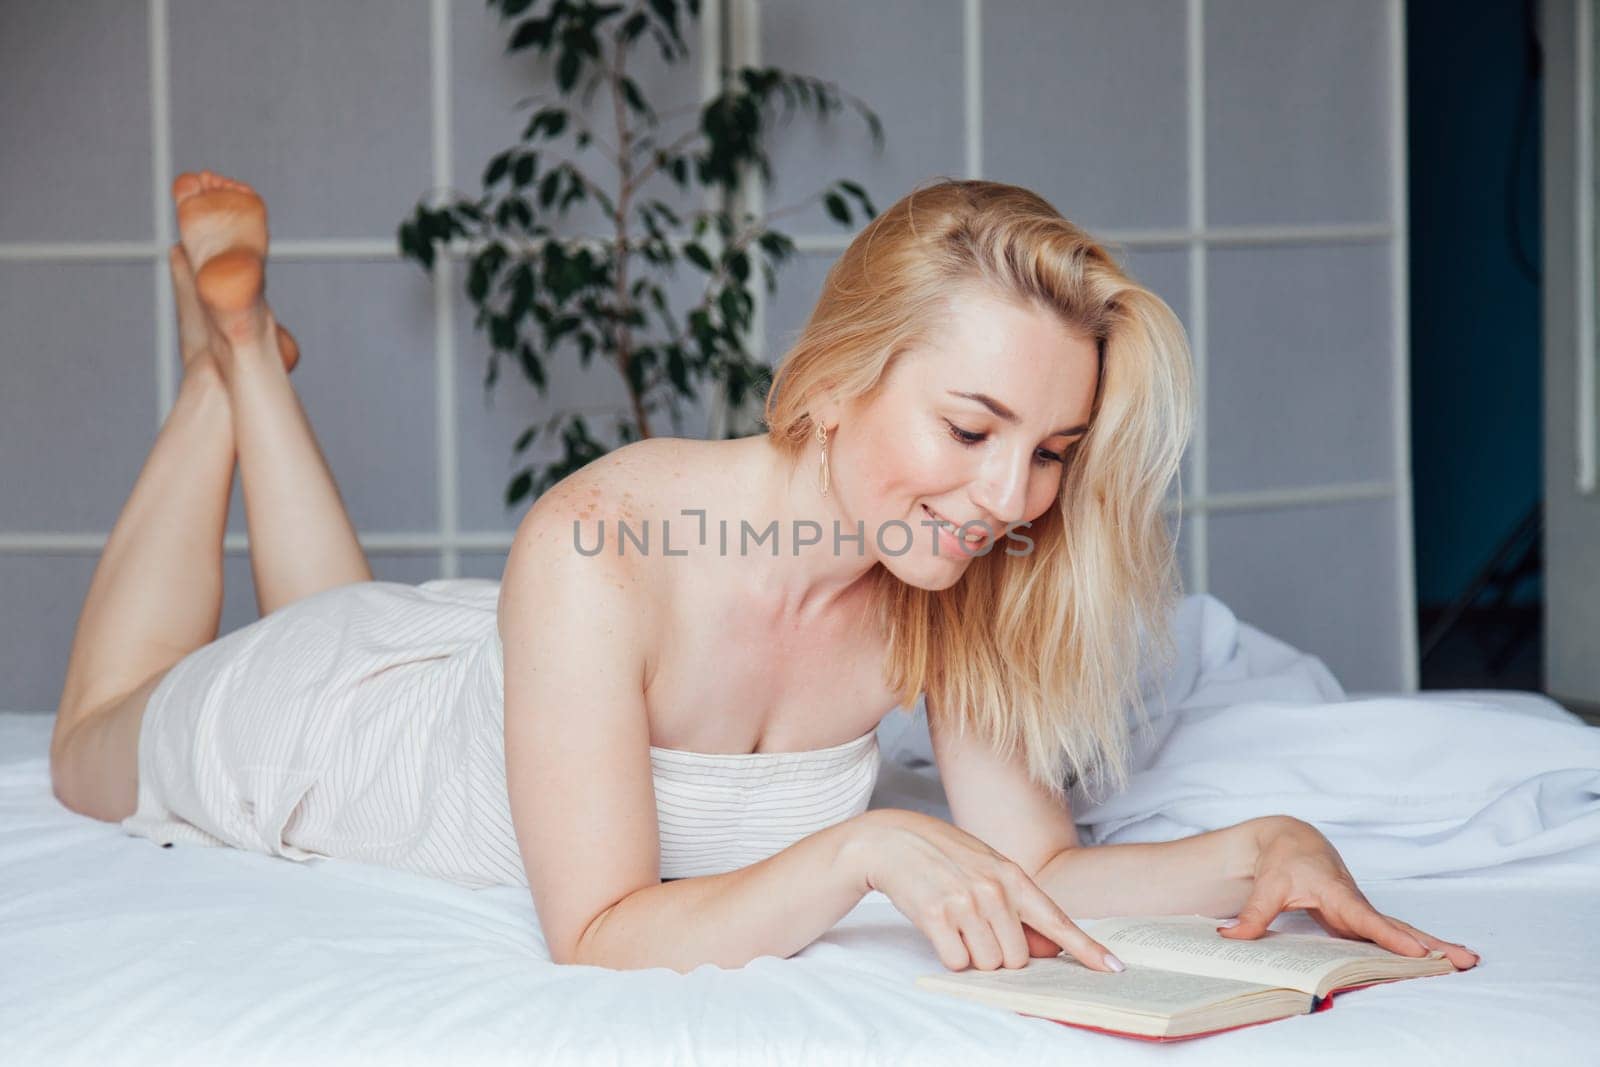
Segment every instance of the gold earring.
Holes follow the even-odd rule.
[[[825,496],[829,494],[830,480],[827,450],[827,432],[825,427],[819,422],[817,426],[816,436],[821,444],[821,461],[819,477],[819,490],[821,495]]]

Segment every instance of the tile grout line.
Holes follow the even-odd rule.
[[[1187,0],[1185,12],[1187,104],[1186,119],[1188,158],[1188,225],[1193,237],[1188,246],[1190,323],[1190,342],[1194,373],[1194,417],[1190,459],[1190,486],[1197,498],[1205,500],[1207,489],[1208,301],[1207,250],[1205,235],[1204,48],[1204,0]],[[1191,524],[1188,548],[1190,595],[1209,592],[1209,522],[1205,510],[1197,510]]]
[[[1183,249],[1198,241],[1212,247],[1345,244],[1388,242],[1395,237],[1394,227],[1383,223],[1334,223],[1330,224],[1253,226],[1218,226],[1207,229],[1177,228],[1118,229],[1089,227],[1090,234],[1103,243],[1146,249]],[[102,242],[0,242],[0,262],[69,261],[119,261],[158,258],[165,253],[166,245],[155,241],[106,241]],[[385,238],[295,239],[274,240],[272,253],[275,260],[320,260],[324,259],[398,261],[402,258],[393,239]],[[816,233],[792,235],[797,251],[804,253],[837,253],[846,247],[855,234]],[[439,249],[439,257],[460,260],[471,254],[470,247],[457,242],[450,249]],[[609,238],[593,237],[595,243]]]
[[[963,8],[964,37],[963,48],[965,165],[968,179],[981,179],[983,174],[982,107],[982,11],[981,0],[965,0]]]
[[[1186,515],[1214,512],[1277,511],[1386,498],[1397,494],[1397,485],[1380,481],[1228,492],[1185,501],[1182,510]],[[408,551],[456,549],[496,549],[509,547],[515,534],[512,530],[456,530],[448,539],[431,531],[380,531],[358,534],[361,544],[370,551]],[[26,532],[22,533],[0,533],[0,552],[100,551],[108,535],[103,533]],[[242,551],[248,546],[244,533],[229,533],[225,542],[228,551]],[[1179,509],[1163,507],[1168,513]]]
[[[176,385],[171,355],[175,344],[175,307],[169,268],[163,254],[172,235],[171,205],[168,195],[172,178],[170,100],[170,71],[167,30],[167,0],[150,0],[147,11],[152,151],[151,162],[154,243],[151,255],[156,290],[155,367],[158,407],[156,428],[158,433],[175,399]]]
[[[1405,17],[1403,0],[1390,0],[1388,12],[1391,87],[1390,142],[1391,167],[1390,214],[1394,233],[1390,246],[1392,317],[1391,338],[1395,506],[1397,589],[1401,650],[1401,686],[1406,691],[1415,691],[1420,683],[1420,673],[1410,432],[1410,380],[1407,121]]]
[[[447,256],[436,259],[433,282],[435,332],[436,430],[436,486],[440,549],[439,568],[441,577],[452,578],[459,576],[459,556],[456,538],[459,508],[457,417],[456,411],[453,282],[453,260]],[[448,0],[429,0],[430,22],[432,141],[432,176],[436,194],[444,194],[452,184],[449,47],[450,43]]]

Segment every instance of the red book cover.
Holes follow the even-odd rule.
[[[1045,1020],[1067,1026],[1133,1039],[1159,1043],[1167,1043],[1214,1035],[1234,1030],[1276,1022],[1295,1016],[1291,1015],[1178,1036],[1153,1036],[1108,1029],[1085,1024],[1067,1022],[1055,1019]],[[1332,990],[1325,997],[1315,998],[1311,1011],[1303,1014],[1313,1014],[1331,1009],[1336,994],[1379,984],[1386,984],[1398,979],[1381,979],[1376,981],[1347,986]],[[1044,1018],[1040,1016],[1029,1017]]]

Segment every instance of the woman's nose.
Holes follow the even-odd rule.
[[[1031,460],[1031,454],[1020,463],[997,460],[988,466],[974,488],[973,499],[991,521],[1006,524],[1020,520],[1024,514]]]

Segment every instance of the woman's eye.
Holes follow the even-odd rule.
[[[982,441],[986,438],[986,434],[970,432],[960,428],[951,423],[947,422],[954,438],[962,443],[970,445],[978,443]]]
[[[971,446],[981,442],[987,438],[986,434],[967,431],[946,420],[953,438],[963,445]],[[1035,452],[1035,465],[1044,466],[1063,463],[1065,459],[1062,455],[1041,449]]]

